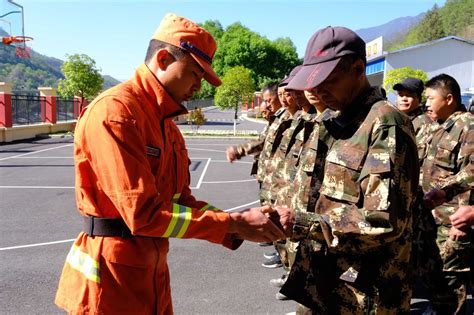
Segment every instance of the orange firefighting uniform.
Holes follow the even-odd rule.
[[[187,112],[185,108],[173,100],[146,65],[140,65],[133,78],[101,94],[81,114],[76,127],[74,143],[76,201],[82,215],[111,218],[122,218],[134,236],[129,238],[90,236],[81,231],[67,256],[54,303],[71,313],[88,314],[172,314],[169,272],[167,264],[168,237],[203,239],[235,249],[241,242],[228,233],[230,215],[204,202],[196,201],[190,192],[189,160],[183,137],[173,121],[173,117]]]

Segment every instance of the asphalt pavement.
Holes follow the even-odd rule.
[[[26,141],[0,146],[0,217],[0,314],[63,314],[53,303],[62,266],[73,240],[81,230],[82,221],[75,206],[72,138],[54,138],[50,139]],[[194,240],[170,239],[169,263],[175,314],[284,314],[294,310],[296,304],[291,301],[277,301],[274,296],[279,290],[270,285],[269,280],[282,276],[282,269],[267,269],[260,266],[264,260],[263,253],[271,248],[263,248],[253,243],[244,243],[237,251],[231,251],[221,246],[204,241]],[[191,162],[191,186],[196,197],[226,210],[236,210],[258,205],[258,187],[256,181],[249,175],[252,159],[246,158],[230,165],[225,159],[225,147],[242,140],[208,139],[188,139],[187,144]]]
[[[81,230],[82,222],[75,205],[73,158],[73,138],[65,137],[20,142],[0,145],[0,289],[0,314],[64,314],[53,303],[58,281],[65,258],[74,239]],[[282,269],[266,269],[261,266],[264,252],[271,251],[271,247],[261,247],[253,243],[245,242],[237,251],[231,251],[221,246],[198,240],[171,239],[168,260],[170,270],[173,302],[175,314],[284,314],[295,311],[296,303],[292,301],[277,301],[275,295],[279,290],[269,284],[270,279],[280,277],[283,273]],[[256,181],[249,174],[253,158],[247,157],[236,163],[231,164],[226,161],[225,150],[227,146],[248,140],[223,138],[211,138],[191,139],[186,140],[191,163],[191,187],[195,196],[225,210],[237,210],[258,205],[258,187]],[[204,111],[208,121],[201,128],[209,130],[226,130],[233,128],[233,111],[220,112],[217,108],[209,108]],[[238,130],[255,130],[259,132],[264,128],[264,124],[246,120],[239,111]],[[413,313],[422,314],[427,302],[423,300],[413,300],[422,310]],[[186,125],[179,125],[181,129],[191,128]]]

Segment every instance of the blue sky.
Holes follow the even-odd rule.
[[[24,7],[25,19],[25,34],[34,37],[31,47],[39,53],[65,60],[65,54],[85,53],[94,59],[102,72],[121,80],[129,78],[133,74],[134,70],[143,60],[149,40],[164,15],[170,11],[198,22],[209,20],[219,20],[224,27],[238,21],[252,30],[272,40],[281,37],[290,37],[297,48],[299,56],[303,56],[307,40],[317,29],[330,25],[345,26],[355,30],[379,25],[398,17],[407,16],[414,16],[431,8],[435,3],[442,6],[446,0],[367,0],[363,1],[345,0],[243,0],[239,1],[219,0],[157,0],[153,1],[111,0],[14,0]]]

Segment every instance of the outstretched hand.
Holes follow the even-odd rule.
[[[455,213],[449,217],[453,227],[457,229],[465,232],[469,230],[474,224],[474,206],[462,206],[457,209]]]
[[[232,163],[232,162],[236,160],[236,153],[233,147],[231,146],[229,146],[226,150],[226,156],[228,161]]]
[[[266,208],[262,211],[268,215],[269,215],[270,219],[278,225],[284,230],[287,237],[291,237],[293,231],[293,227],[295,219],[295,213],[293,209],[288,208],[284,207],[277,206],[273,208]]]
[[[254,208],[248,209],[242,212],[238,212],[230,213],[231,221],[229,231],[229,233],[233,233],[237,234],[238,238],[255,242],[270,242],[286,238],[285,233],[265,214],[268,210],[269,207],[261,207],[259,208]]]

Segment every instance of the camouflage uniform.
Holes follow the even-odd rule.
[[[308,307],[316,314],[365,314],[368,310],[383,314],[408,313],[410,309],[411,288],[408,277],[411,246],[411,208],[417,190],[419,167],[413,129],[409,120],[384,99],[379,89],[371,88],[353,102],[347,111],[335,119],[325,121],[320,127],[316,158],[325,164],[315,166],[311,186],[311,197],[318,201],[312,210],[310,198],[308,212],[296,211],[296,220],[293,231],[293,240],[301,240],[292,270],[281,292],[291,298]],[[319,192],[312,187],[320,186]],[[312,239],[318,242],[307,242]]]
[[[472,190],[474,171],[474,126],[473,115],[461,108],[454,113],[443,123],[431,129],[431,135],[428,140],[427,155],[422,167],[423,177],[422,189],[425,194],[434,188],[443,189],[447,192],[447,202],[433,209],[432,213],[437,226],[436,241],[440,252],[431,252],[426,248],[425,254],[440,255],[443,265],[443,284],[433,283],[434,287],[439,289],[434,291],[433,304],[439,312],[452,314],[464,313],[466,305],[466,287],[469,281],[470,262],[472,258],[473,244],[473,233],[470,229],[466,235],[456,242],[447,236],[451,227],[449,217],[462,205],[473,204],[474,196]]]
[[[418,150],[418,156],[421,161],[424,157],[426,149],[426,140],[429,135],[429,129],[433,121],[426,115],[421,107],[417,108],[408,114],[412,123],[415,133],[416,142]]]
[[[251,170],[250,175],[257,175],[259,159],[260,152],[263,147],[263,143],[268,132],[269,127],[271,123],[268,123],[259,135],[255,141],[251,141],[241,145],[234,147],[235,152],[237,153],[236,155],[240,159],[243,155],[254,154],[254,159]]]
[[[259,135],[256,140],[252,140],[248,142],[234,146],[233,148],[235,152],[236,159],[240,159],[245,156],[254,154],[254,160],[251,171],[251,175],[256,175],[258,170],[259,156],[263,148],[263,145],[268,132],[271,125],[275,119],[275,115],[271,115],[268,123]],[[261,180],[258,181],[261,182]]]
[[[270,188],[275,205],[290,207],[291,205],[291,189],[296,173],[296,167],[290,155],[294,150],[298,150],[301,142],[297,140],[299,136],[304,130],[305,126],[314,124],[313,120],[314,120],[317,114],[314,111],[306,113],[302,113],[297,119],[295,119],[291,127],[284,132],[282,140],[278,148],[273,157],[272,162],[274,171],[271,180],[271,184]]]
[[[273,161],[274,156],[284,136],[284,132],[292,126],[295,117],[299,117],[299,112],[292,115],[287,111],[283,109],[284,111],[274,122],[269,129],[269,131],[265,140],[262,151],[259,158],[260,160],[257,175],[258,178],[262,179],[262,183],[260,191],[260,199],[263,204],[272,204],[277,196],[273,196],[271,189],[272,175],[275,169],[274,168],[275,165]]]
[[[313,106],[312,110],[307,113],[301,112],[294,115],[291,125],[288,129],[284,130],[281,136],[281,140],[278,146],[268,162],[268,166],[266,170],[267,174],[262,185],[262,196],[266,201],[276,205],[290,207],[291,198],[288,198],[287,193],[293,182],[295,171],[292,170],[288,164],[287,154],[291,150],[295,143],[295,137],[304,127],[305,123],[315,117],[315,111]],[[288,241],[286,242],[277,242],[276,248],[287,272],[291,267],[293,259],[295,245]],[[273,148],[274,149],[278,141],[275,141]]]

